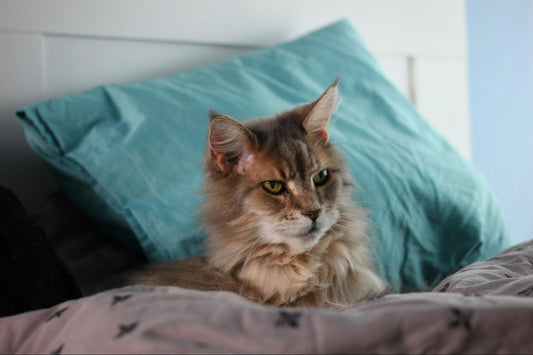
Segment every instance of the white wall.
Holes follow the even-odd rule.
[[[468,0],[468,23],[470,82],[472,125],[473,161],[487,179],[502,205],[511,235],[515,243],[533,238],[533,0]]]

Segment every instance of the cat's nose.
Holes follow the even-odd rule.
[[[317,209],[315,210],[306,211],[300,212],[304,215],[309,218],[314,222],[318,218],[320,211],[320,209]]]

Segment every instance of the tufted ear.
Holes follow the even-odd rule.
[[[327,143],[329,139],[329,135],[326,129],[327,124],[330,118],[337,108],[339,98],[338,89],[338,85],[340,78],[338,77],[322,95],[318,100],[310,104],[312,108],[306,116],[303,122],[303,127],[314,143],[321,144]]]
[[[245,165],[250,163],[257,144],[257,140],[254,134],[244,126],[232,117],[225,115],[217,115],[210,113],[211,118],[209,126],[208,139],[208,143],[214,167],[228,175],[235,171],[240,172],[245,168]]]

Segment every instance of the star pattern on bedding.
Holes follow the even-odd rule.
[[[533,294],[533,286],[532,286],[530,287],[529,287],[524,290],[517,293],[518,295],[525,296],[529,296]]]
[[[467,330],[471,330],[472,327],[470,322],[473,314],[473,310],[463,310],[456,308],[451,308],[451,312],[452,312],[455,318],[448,324],[452,328],[463,328]]]
[[[131,293],[126,295],[114,295],[113,298],[111,305],[111,307],[117,304],[118,303],[125,301],[132,297]]]
[[[274,324],[276,327],[287,326],[291,327],[292,328],[298,328],[299,326],[299,318],[301,317],[301,313],[299,312],[289,312],[282,310],[279,313],[279,317]]]
[[[118,326],[119,332],[115,335],[115,339],[118,339],[122,337],[127,334],[131,333],[137,327],[139,322],[137,321],[134,322],[129,324],[119,324]]]
[[[68,310],[69,307],[65,307],[57,311],[46,320],[46,322],[47,322],[55,318],[60,318],[63,313],[67,310]]]

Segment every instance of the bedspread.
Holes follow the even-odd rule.
[[[349,309],[341,311],[265,307],[248,301],[238,295],[226,292],[204,292],[173,287],[157,287],[137,286],[114,289],[77,300],[65,302],[51,308],[26,313],[0,319],[0,352],[6,353],[267,353],[533,353],[533,240],[508,249],[490,260],[473,264],[444,279],[432,292],[390,295],[358,304]]]

